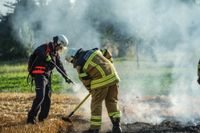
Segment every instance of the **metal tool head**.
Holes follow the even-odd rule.
[[[72,123],[72,119],[71,121],[70,117],[66,116],[68,117],[62,117],[62,120],[66,121],[64,122],[68,122]]]

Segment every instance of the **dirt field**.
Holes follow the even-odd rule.
[[[68,96],[60,94],[59,95],[53,94],[52,97],[52,101],[51,108],[49,116],[47,120],[41,123],[37,123],[36,125],[27,125],[26,122],[27,113],[31,106],[33,98],[34,98],[34,94],[20,93],[0,93],[0,132],[3,133],[15,133],[28,132],[32,133],[38,131],[36,132],[47,133],[68,132],[79,132],[84,129],[85,129],[89,126],[89,122],[85,120],[84,121],[78,113],[77,111],[73,118],[72,116],[73,123],[68,123],[61,120],[61,116],[64,116],[71,111],[74,107],[79,101],[71,96],[70,95]]]
[[[33,98],[34,98],[34,94],[20,93],[0,93],[0,133],[32,133],[36,132],[41,133],[78,133],[88,128],[89,126],[89,117],[83,118],[84,113],[79,110],[72,118],[73,123],[65,122],[61,120],[61,117],[69,113],[79,101],[74,96],[61,94],[52,94],[52,101],[50,113],[48,118],[46,121],[32,125],[26,125],[26,119],[27,113],[31,106]],[[200,133],[200,125],[196,124],[197,125],[192,124],[184,125],[179,122],[175,121],[168,121],[166,120],[159,124],[160,125],[155,125],[147,123],[138,122],[122,124],[123,132],[140,133],[179,133]],[[148,98],[140,102],[147,102],[145,101],[154,102],[162,102],[164,105],[165,101],[161,98]],[[108,123],[101,129],[101,132],[107,132],[111,129],[111,125],[109,121],[105,121]]]

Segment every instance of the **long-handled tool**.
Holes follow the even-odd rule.
[[[76,106],[75,109],[66,117],[62,117],[62,120],[70,122],[72,122],[70,118],[82,104],[87,100],[90,95],[90,93]]]
[[[69,77],[60,69],[61,68],[57,66],[55,62],[51,61],[51,63],[62,73],[65,77]],[[74,82],[70,79],[68,78],[73,85],[74,85]]]

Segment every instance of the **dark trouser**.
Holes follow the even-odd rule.
[[[38,117],[38,118],[39,121],[43,121],[46,117],[47,118],[49,112],[51,101],[51,78],[50,76],[40,75],[35,75],[35,79],[34,77],[35,82],[35,86],[36,96],[33,102],[31,109],[28,114],[28,118],[27,121],[31,121],[35,120],[35,119],[37,115],[39,110],[40,110]]]

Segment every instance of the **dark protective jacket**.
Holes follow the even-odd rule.
[[[53,63],[50,63],[53,61],[66,75],[66,72],[61,61],[60,62],[60,57],[58,53],[59,52],[56,52],[55,48],[52,42],[48,43],[50,44],[44,44],[36,48],[32,54],[29,59],[28,65],[28,69],[29,73],[33,76],[37,74],[45,74],[49,76],[51,75],[52,71],[54,68],[55,67]],[[57,69],[59,73],[61,73],[62,76],[65,77],[62,72],[58,69]]]
[[[101,88],[115,84],[119,82],[119,78],[117,73],[111,61],[109,60],[112,60],[111,55],[107,50],[102,50],[94,49],[85,51],[81,49],[76,53],[75,58],[73,63],[79,74],[79,78],[88,90],[94,89]],[[103,54],[104,52],[104,56]]]

